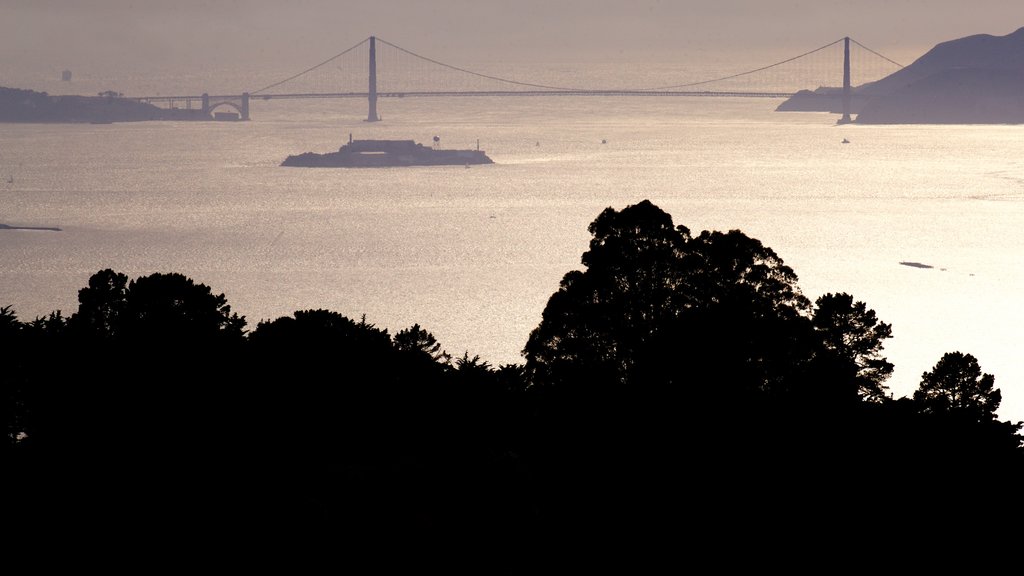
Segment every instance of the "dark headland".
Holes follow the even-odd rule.
[[[375,167],[449,165],[491,164],[494,162],[481,150],[471,150],[438,149],[427,147],[412,140],[351,140],[336,152],[322,153],[309,152],[288,156],[281,165],[297,167]]]
[[[0,87],[0,122],[13,123],[104,123],[161,120],[213,120],[209,113],[192,109],[165,109],[111,92],[95,96],[67,95],[54,96],[44,92],[14,88]]]
[[[856,114],[855,122],[861,124],[1013,124],[1024,123],[1024,42],[1024,27],[1004,36],[980,34],[940,43],[911,64],[879,80],[854,87],[851,102],[851,113]],[[819,88],[799,92],[778,107],[778,111],[822,111],[842,113],[841,88]]]

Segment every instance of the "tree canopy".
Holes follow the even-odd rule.
[[[994,420],[1002,398],[1000,390],[994,387],[994,375],[982,373],[978,360],[972,355],[957,351],[945,353],[932,369],[922,374],[922,381],[912,397],[924,413],[954,413],[967,415],[979,421],[989,421]]]
[[[555,385],[567,382],[618,385],[655,378],[675,382],[701,380],[705,387],[716,381],[735,390],[783,390],[794,384],[789,376],[807,369],[813,356],[810,338],[810,304],[797,287],[797,276],[770,248],[738,231],[705,232],[694,238],[685,226],[674,226],[670,215],[646,200],[618,211],[608,207],[589,227],[593,237],[582,260],[585,270],[566,273],[557,292],[550,297],[539,326],[532,331],[524,350],[527,370],[536,385]]]
[[[739,547],[832,539],[854,519],[932,526],[943,517],[958,529],[963,513],[978,527],[1012,510],[1024,475],[1021,424],[997,421],[1001,393],[970,354],[948,353],[923,378],[913,398],[892,399],[885,384],[894,367],[881,354],[893,328],[849,293],[827,293],[812,302],[800,292],[795,274],[772,249],[739,231],[691,233],[648,200],[618,210],[606,208],[589,227],[592,238],[578,270],[567,271],[523,348],[525,363],[496,367],[468,351],[454,357],[419,323],[396,332],[320,307],[262,321],[250,333],[223,296],[179,273],[159,273],[133,279],[107,268],[90,277],[76,312],[20,321],[11,306],[0,306],[0,424],[4,430],[0,453],[19,488],[2,494],[6,521],[32,535],[76,518],[102,517],[121,530],[117,542],[166,545],[160,554],[177,554],[180,525],[216,543],[226,533],[271,546],[297,535],[312,552],[335,559],[374,541],[398,545],[437,533],[458,546],[486,549],[502,573],[543,573],[544,555],[571,534],[585,541],[691,537],[695,525],[718,545],[727,533]],[[568,571],[606,568],[600,555],[588,563],[564,552]],[[879,483],[908,487],[907,496],[879,497]],[[665,529],[665,518],[685,518],[686,530]],[[84,524],[74,535],[90,545],[92,534]],[[434,567],[420,555],[412,555],[416,570]],[[375,568],[403,573],[408,566],[379,566]],[[956,500],[956,516],[949,514],[950,493]],[[447,569],[452,558],[432,558]]]
[[[78,332],[106,339],[115,338],[127,341],[159,339],[169,341],[208,341],[219,338],[240,340],[245,328],[245,318],[233,313],[224,294],[213,294],[209,286],[197,283],[180,273],[156,273],[129,281],[126,275],[106,268],[91,276],[87,287],[79,291],[79,309],[69,320],[69,325]]]
[[[853,297],[846,293],[829,293],[818,298],[815,303],[813,322],[816,331],[819,335],[826,350],[834,356],[837,362],[842,363],[835,378],[843,378],[843,371],[851,381],[859,396],[867,401],[878,402],[886,399],[887,388],[885,384],[895,367],[881,355],[884,340],[892,336],[891,326],[878,320],[874,311],[867,308],[864,302],[855,302]]]

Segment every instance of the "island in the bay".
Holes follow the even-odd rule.
[[[197,109],[167,109],[126,97],[119,93],[107,91],[94,96],[70,95],[51,95],[45,92],[14,88],[0,87],[0,122],[15,123],[105,123],[162,120],[213,120],[210,114]]]
[[[341,147],[335,152],[321,153],[309,152],[288,156],[280,166],[305,167],[374,167],[491,164],[492,160],[482,150],[437,149],[423,145],[412,140],[352,140],[350,135],[349,142]]]
[[[850,112],[856,115],[854,123],[862,124],[1024,124],[1024,74],[1024,27],[1004,36],[978,34],[940,43],[911,64],[879,80],[853,87]],[[842,88],[827,88],[800,91],[778,107],[778,111],[819,111],[842,113]]]

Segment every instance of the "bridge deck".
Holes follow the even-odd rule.
[[[393,98],[416,97],[469,97],[550,96],[641,96],[666,97],[742,97],[787,98],[793,96],[793,92],[702,91],[656,91],[608,90],[552,91],[537,90],[533,91],[428,91],[377,92],[377,97]],[[369,98],[369,92],[344,92],[340,93],[251,94],[250,98],[263,100],[284,99]],[[149,103],[160,102],[171,102],[202,99],[203,95],[180,95],[176,96],[133,96],[131,99]],[[245,95],[208,95],[209,100],[241,100]]]

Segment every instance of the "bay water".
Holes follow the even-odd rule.
[[[835,114],[774,112],[781,100],[764,98],[527,96],[380,99],[381,122],[367,123],[364,100],[253,100],[250,122],[154,122],[99,124],[0,124],[0,223],[13,228],[0,230],[0,306],[10,305],[23,321],[61,309],[66,316],[77,310],[77,293],[94,273],[107,267],[133,278],[157,272],[179,272],[221,293],[250,326],[304,309],[326,308],[395,332],[418,322],[455,357],[467,353],[493,365],[522,362],[520,352],[563,274],[580,266],[590,237],[586,227],[605,207],[620,209],[648,198],[693,232],[738,229],[773,249],[799,275],[799,286],[810,300],[829,292],[849,292],[894,328],[884,354],[897,368],[888,385],[896,397],[909,395],[945,351],[973,353],[1004,394],[1000,418],[1024,421],[1024,361],[1017,343],[1024,318],[1020,297],[1024,283],[1024,126],[837,125]],[[481,148],[496,162],[492,165],[359,169],[309,169],[278,166],[290,153],[332,151],[352,139],[412,139],[429,146],[437,135],[441,148]]]

